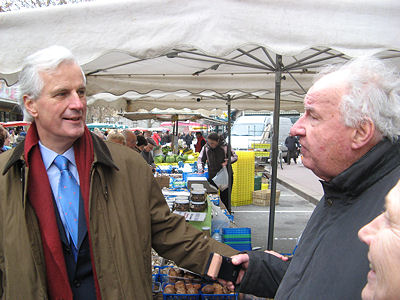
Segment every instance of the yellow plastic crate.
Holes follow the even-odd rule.
[[[254,188],[255,155],[255,153],[251,151],[237,151],[238,161],[234,164],[232,166],[234,174],[234,180],[232,189],[231,200],[232,206],[251,205],[253,200],[252,195]]]

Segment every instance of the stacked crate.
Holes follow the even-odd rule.
[[[252,193],[254,190],[254,183],[255,161],[255,156],[254,152],[250,151],[237,151],[238,161],[232,165],[233,170],[234,174],[234,178],[231,197],[231,205],[234,206],[248,205],[252,204]]]
[[[251,228],[223,228],[223,239],[224,243],[239,251],[243,251],[252,250],[251,241]]]

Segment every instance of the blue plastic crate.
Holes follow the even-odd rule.
[[[246,242],[250,244],[251,244],[251,238],[226,238],[224,235],[223,238],[224,243],[229,243],[242,242]]]
[[[172,266],[157,266],[153,267],[158,269],[157,279],[156,281],[161,283],[161,284],[168,281],[168,272],[167,270],[167,274],[162,274],[162,270],[174,267]]]
[[[201,299],[204,300],[237,300],[238,298],[238,293],[232,294],[205,294],[201,293]]]
[[[252,250],[251,243],[240,244],[227,242],[225,244],[229,245],[231,247],[236,250],[241,251],[250,251]]]
[[[164,293],[164,289],[167,284],[170,284],[175,285],[171,283],[164,283],[162,287],[163,295],[163,300],[200,300],[200,294],[166,294]]]
[[[251,236],[251,228],[244,227],[242,228],[223,228],[223,235],[227,235],[242,234],[250,234]]]
[[[237,300],[238,298],[238,294],[201,294],[201,299],[204,300]]]

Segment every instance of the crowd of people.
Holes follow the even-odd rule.
[[[2,153],[13,148],[14,147],[19,143],[25,139],[26,133],[23,128],[24,127],[18,127],[6,128],[1,125],[0,126],[0,153]]]
[[[320,178],[325,194],[316,207],[302,235],[295,256],[288,258],[272,251],[240,253],[188,225],[183,217],[171,213],[148,165],[140,155],[158,144],[152,135],[124,132],[106,137],[114,142],[105,142],[85,127],[86,103],[84,73],[69,50],[54,46],[34,53],[26,59],[19,77],[21,95],[20,102],[26,118],[32,122],[24,140],[13,149],[0,155],[0,221],[0,298],[13,299],[151,299],[151,248],[186,269],[203,274],[211,251],[232,257],[232,263],[242,266],[237,282],[223,282],[227,287],[251,294],[278,299],[397,299],[400,291],[400,181],[400,82],[399,73],[376,58],[359,58],[325,71],[309,90],[304,100],[305,113],[291,129],[291,135],[299,138],[303,164]],[[206,140],[198,136],[195,148],[200,149],[199,170],[207,163],[212,174],[226,165],[228,149],[219,134],[209,134]],[[1,140],[9,138],[2,129]],[[235,154],[232,150],[231,162],[236,160]],[[186,137],[187,145],[194,141]]]

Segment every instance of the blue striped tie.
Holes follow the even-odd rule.
[[[58,188],[58,196],[57,200],[61,205],[62,211],[64,218],[65,222],[64,226],[69,235],[72,240],[71,247],[72,245],[72,251],[74,255],[75,261],[77,260],[78,248],[78,227],[80,188],[77,182],[67,166],[69,162],[67,158],[61,155],[59,155],[55,158],[54,163],[61,173]]]

